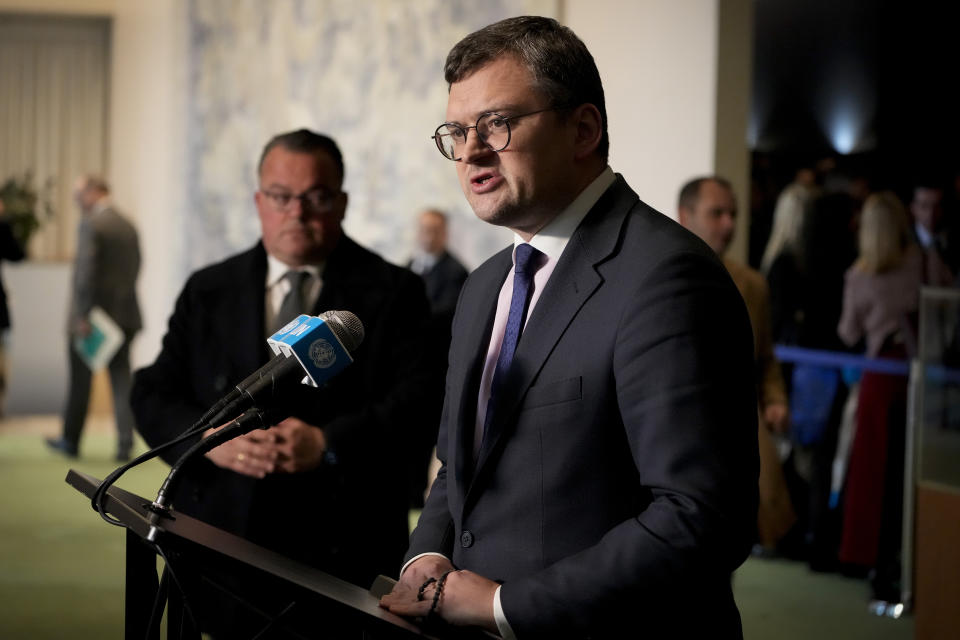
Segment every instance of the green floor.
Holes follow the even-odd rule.
[[[82,460],[70,461],[46,451],[42,439],[50,428],[10,428],[0,421],[0,640],[55,638],[96,639],[122,638],[124,531],[103,522],[80,494],[63,482],[68,469],[72,467],[102,478],[116,466],[112,459],[113,434],[93,433],[84,440]],[[913,638],[913,620],[909,617],[896,621],[867,615],[865,583],[832,575],[812,574],[802,564],[750,559],[735,576],[734,585],[747,639],[839,639],[904,640]],[[163,463],[153,461],[123,477],[118,485],[151,499],[167,473]],[[696,604],[691,602],[691,613],[696,615]]]

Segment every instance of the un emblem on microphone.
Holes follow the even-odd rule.
[[[326,340],[321,338],[315,341],[310,345],[309,352],[309,358],[317,368],[327,368],[333,365],[336,361],[337,355],[332,345]]]

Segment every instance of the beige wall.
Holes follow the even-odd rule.
[[[181,253],[176,245],[185,210],[185,156],[187,152],[186,107],[187,86],[186,71],[186,19],[181,12],[184,4],[178,1],[126,2],[118,0],[114,16],[113,62],[110,125],[111,134],[108,164],[117,202],[136,217],[141,236],[143,265],[138,287],[145,323],[144,330],[133,347],[133,366],[148,364],[156,357],[175,298],[182,284],[177,267]]]
[[[740,205],[737,239],[731,249],[733,257],[745,259],[748,223],[749,168],[746,135],[751,69],[752,0],[631,0],[565,0],[564,20],[584,41],[595,57],[605,87],[611,139],[611,167],[624,175],[643,201],[675,219],[677,193],[684,182],[698,175],[720,173],[733,182]]]

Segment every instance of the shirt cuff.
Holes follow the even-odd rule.
[[[500,598],[501,586],[498,586],[495,592],[493,603],[495,621],[500,635],[505,640],[516,640],[516,637],[511,628],[502,609]]]
[[[425,552],[427,553],[422,553],[415,556],[405,563],[401,569],[398,578],[402,578],[403,574],[409,566],[411,564],[417,560],[423,557],[428,556],[437,556],[449,560],[445,555],[440,553],[434,552]]]

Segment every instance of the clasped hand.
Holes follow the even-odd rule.
[[[455,570],[452,564],[443,556],[423,556],[409,565],[391,592],[380,599],[380,606],[398,615],[417,618],[426,618],[430,615],[438,616],[453,625],[480,627],[494,633],[498,632],[493,611],[493,600],[498,583],[466,570]],[[440,596],[434,606],[434,599],[439,579],[447,573]]]
[[[322,430],[299,419],[290,417],[266,430],[256,430],[230,440],[206,453],[206,457],[218,466],[251,477],[262,478],[271,473],[296,473],[314,469],[321,464],[327,446]],[[203,432],[205,437],[225,427],[230,423]]]

